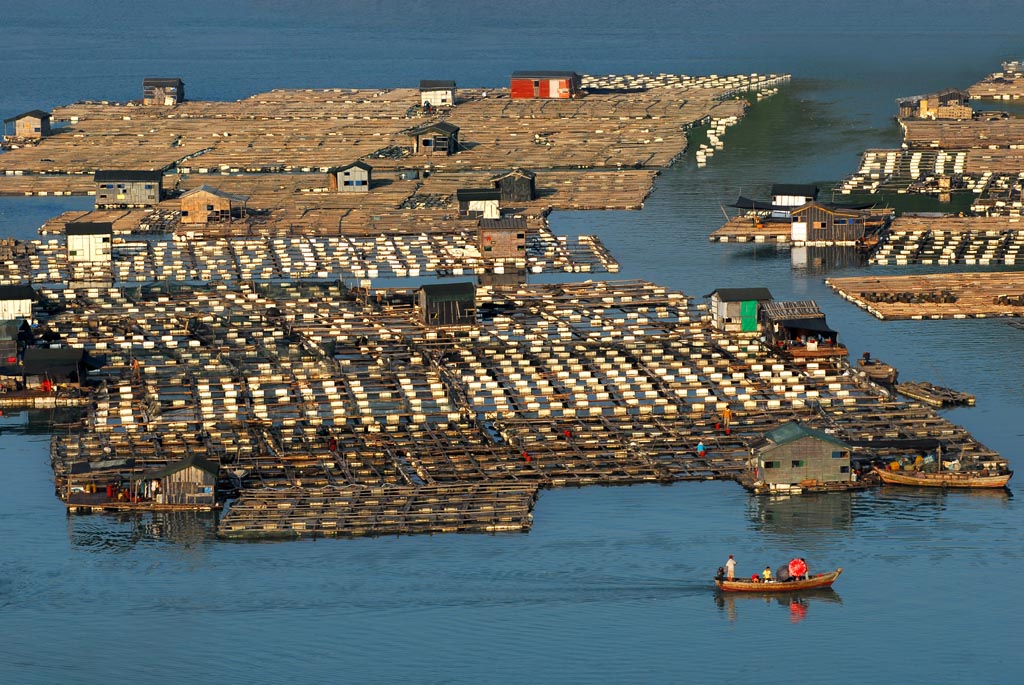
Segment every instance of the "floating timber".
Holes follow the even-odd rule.
[[[857,277],[827,279],[825,283],[843,297],[882,320],[921,319],[952,319],[1024,316],[1024,289],[1019,272],[972,272],[968,273],[933,274],[907,276]]]
[[[895,388],[898,393],[907,397],[918,400],[936,408],[955,406],[974,406],[976,401],[974,395],[925,382],[905,382],[898,384]]]

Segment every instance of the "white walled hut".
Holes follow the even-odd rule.
[[[453,80],[421,80],[419,86],[421,106],[425,107],[428,105],[434,108],[446,108],[453,107],[456,102],[456,82]]]
[[[487,219],[497,219],[501,218],[500,207],[500,199],[501,195],[500,190],[471,188],[473,189],[458,189],[456,193],[460,216]]]
[[[111,222],[72,222],[65,225],[67,260],[72,263],[81,262],[110,262],[112,258],[112,239],[113,231]]]
[[[216,503],[216,485],[219,468],[217,463],[195,454],[189,454],[180,460],[144,473],[143,480],[150,482],[155,480],[159,482],[156,499],[157,504],[173,505],[185,508],[212,508]]]
[[[362,161],[357,161],[347,165],[338,167],[332,167],[328,169],[328,188],[333,191],[344,192],[367,193],[372,185],[372,166]]]
[[[768,288],[756,287],[752,288],[719,288],[704,296],[709,302],[709,310],[713,324],[717,329],[728,332],[755,333],[759,331],[759,310],[762,304],[773,299]]]
[[[38,297],[36,292],[29,283],[21,285],[0,285],[0,320],[32,320],[32,304]]]

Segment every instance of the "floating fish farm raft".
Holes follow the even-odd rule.
[[[514,100],[505,89],[460,89],[458,103],[442,120],[460,128],[455,154],[416,155],[411,139],[428,119],[415,89],[271,91],[239,102],[187,102],[171,107],[82,102],[53,111],[67,126],[60,133],[0,155],[0,194],[35,195],[95,194],[94,171],[112,168],[163,171],[165,198],[149,208],[117,207],[67,213],[44,224],[40,240],[0,242],[0,283],[32,285],[38,296],[34,309],[54,339],[104,362],[84,378],[87,406],[81,425],[51,437],[55,489],[72,510],[171,506],[159,497],[136,502],[140,484],[176,466],[212,465],[216,491],[231,503],[216,525],[222,538],[521,531],[531,527],[538,488],[732,478],[746,469],[750,443],[780,424],[796,419],[850,441],[942,439],[946,454],[1001,465],[1002,458],[923,404],[897,399],[837,357],[801,362],[773,351],[748,334],[728,334],[712,327],[705,307],[683,293],[645,281],[595,280],[619,267],[595,236],[556,236],[546,221],[552,209],[640,209],[659,172],[686,151],[686,130],[710,125],[717,139],[759,97],[771,95],[788,75],[583,77],[586,97],[570,100]],[[529,169],[537,188],[534,197],[501,205],[522,244],[514,256],[492,257],[483,246],[481,217],[461,205],[460,188],[490,189],[495,175],[514,167]],[[245,200],[245,211],[221,222],[185,223],[179,195],[204,185]],[[373,286],[382,279],[433,279],[455,277],[447,294],[470,291],[453,320],[433,321],[422,283]],[[69,225],[110,225],[102,258],[83,259],[68,247]],[[368,192],[339,192],[329,184],[330,169],[357,159],[373,166]],[[569,283],[526,283],[531,274],[563,274]],[[863,447],[865,458],[894,455],[899,447]],[[109,496],[114,483],[131,485],[115,503]]]

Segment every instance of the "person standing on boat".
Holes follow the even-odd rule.
[[[762,571],[762,576],[763,582],[771,582],[772,578],[772,571],[770,566],[766,566],[763,572]]]
[[[730,554],[727,561],[725,565],[727,579],[731,581],[734,580],[736,563],[734,556]]]

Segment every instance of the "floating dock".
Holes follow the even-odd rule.
[[[1024,316],[1024,288],[1020,272],[971,272],[898,276],[833,278],[825,283],[843,297],[883,320],[919,319],[955,319]]]

